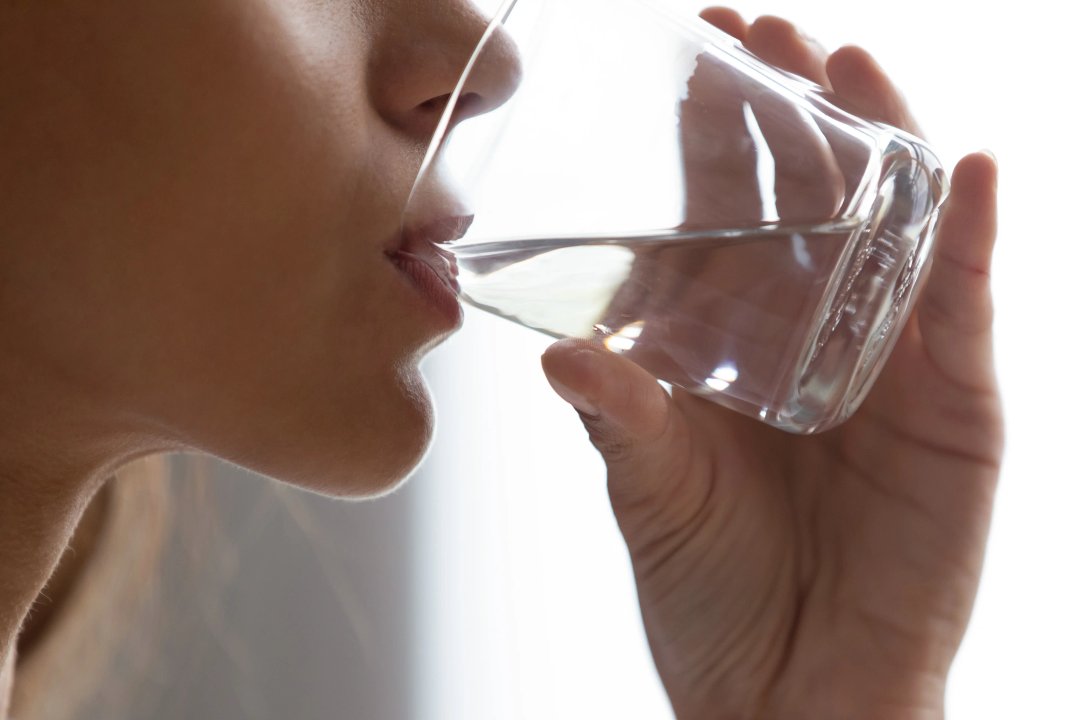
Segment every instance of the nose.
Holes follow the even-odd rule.
[[[382,118],[392,126],[424,143],[430,139],[461,76],[489,24],[477,9],[463,0],[437,0],[433,2],[393,3],[395,10],[383,17],[387,27],[381,28],[369,57],[367,80],[372,103]],[[519,50],[504,29],[497,27],[489,36],[471,69],[454,110],[453,123],[487,112],[503,104],[512,96],[520,82],[522,70]]]

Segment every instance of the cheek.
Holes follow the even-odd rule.
[[[38,356],[79,370],[78,381],[137,417],[150,417],[178,440],[263,474],[331,495],[360,496],[388,492],[422,460],[433,432],[433,409],[415,361],[432,340],[430,328],[405,313],[381,245],[396,228],[422,149],[408,155],[366,105],[355,56],[344,67],[332,65],[310,48],[332,48],[334,36],[300,37],[269,15],[254,17],[274,3],[164,3],[167,14],[145,13],[144,26],[126,28],[120,17],[100,24],[101,47],[89,47],[82,63],[96,80],[82,84],[86,98],[58,97],[52,117],[80,118],[40,147],[61,149],[53,174],[43,174],[43,186],[64,188],[64,204],[49,203],[26,227],[49,228],[56,247],[36,251],[42,269],[40,287],[61,298],[27,315],[25,337],[47,333]],[[318,3],[281,3],[282,11]]]
[[[174,230],[157,284],[175,341],[161,345],[160,365],[186,395],[202,400],[196,412],[170,395],[163,413],[198,435],[197,445],[255,471],[332,496],[369,496],[387,492],[411,472],[429,446],[433,427],[432,404],[415,362],[432,340],[429,329],[407,314],[393,269],[381,249],[394,231],[415,170],[413,160],[380,133],[378,119],[361,107],[352,107],[330,83],[279,81],[261,89],[255,81],[223,83],[246,87],[249,96],[217,104],[233,109],[206,119],[202,151],[190,159],[202,165],[185,174],[190,180],[188,214],[167,224]],[[192,294],[193,283],[208,292]]]

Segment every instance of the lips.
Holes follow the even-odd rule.
[[[442,311],[457,323],[460,322],[461,309],[457,299],[460,287],[457,281],[458,268],[453,254],[438,244],[453,242],[462,237],[473,221],[473,216],[454,216],[439,219],[414,227],[404,229],[393,246],[386,249],[386,255],[396,267],[409,277],[413,284]]]

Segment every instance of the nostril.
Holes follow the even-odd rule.
[[[452,120],[454,125],[468,118],[485,113],[487,103],[480,94],[473,92],[461,94],[454,109]]]
[[[429,137],[444,114],[459,83],[466,83],[449,119],[451,128],[466,119],[486,113],[500,106],[512,95],[520,76],[520,60],[515,46],[505,31],[485,34],[489,21],[463,0],[453,0],[446,4],[454,9],[434,14],[430,19],[419,18],[417,26],[409,28],[416,41],[404,44],[387,42],[372,48],[367,69],[371,104],[387,123],[416,137],[423,135]],[[482,48],[476,44],[480,37],[487,38]],[[466,66],[470,74],[463,80],[461,73]]]
[[[448,103],[451,94],[448,93],[443,95],[429,99],[421,103],[419,107],[422,110],[429,113],[442,113]]]
[[[453,129],[460,123],[468,118],[483,114],[487,108],[488,104],[480,94],[473,92],[461,94],[455,104],[448,128]],[[435,126],[442,117],[450,100],[452,94],[446,94],[425,100],[417,106],[421,120],[422,127],[425,132],[434,132]]]
[[[483,98],[477,93],[470,92],[462,94],[455,105],[455,120],[462,119],[481,113],[485,105]],[[419,109],[427,113],[436,113],[441,114],[445,109],[451,98],[450,93],[431,98],[418,105]]]

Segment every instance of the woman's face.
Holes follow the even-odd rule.
[[[0,3],[0,328],[0,360],[65,390],[79,407],[96,407],[103,425],[134,438],[203,450],[264,474],[326,493],[356,495],[383,492],[413,469],[429,444],[433,411],[416,363],[460,322],[419,291],[387,254],[395,247],[400,214],[443,104],[487,23],[465,0],[115,0],[105,3],[59,0],[47,3]],[[498,62],[469,82],[482,110],[505,101],[519,74],[513,49],[502,39]]]

